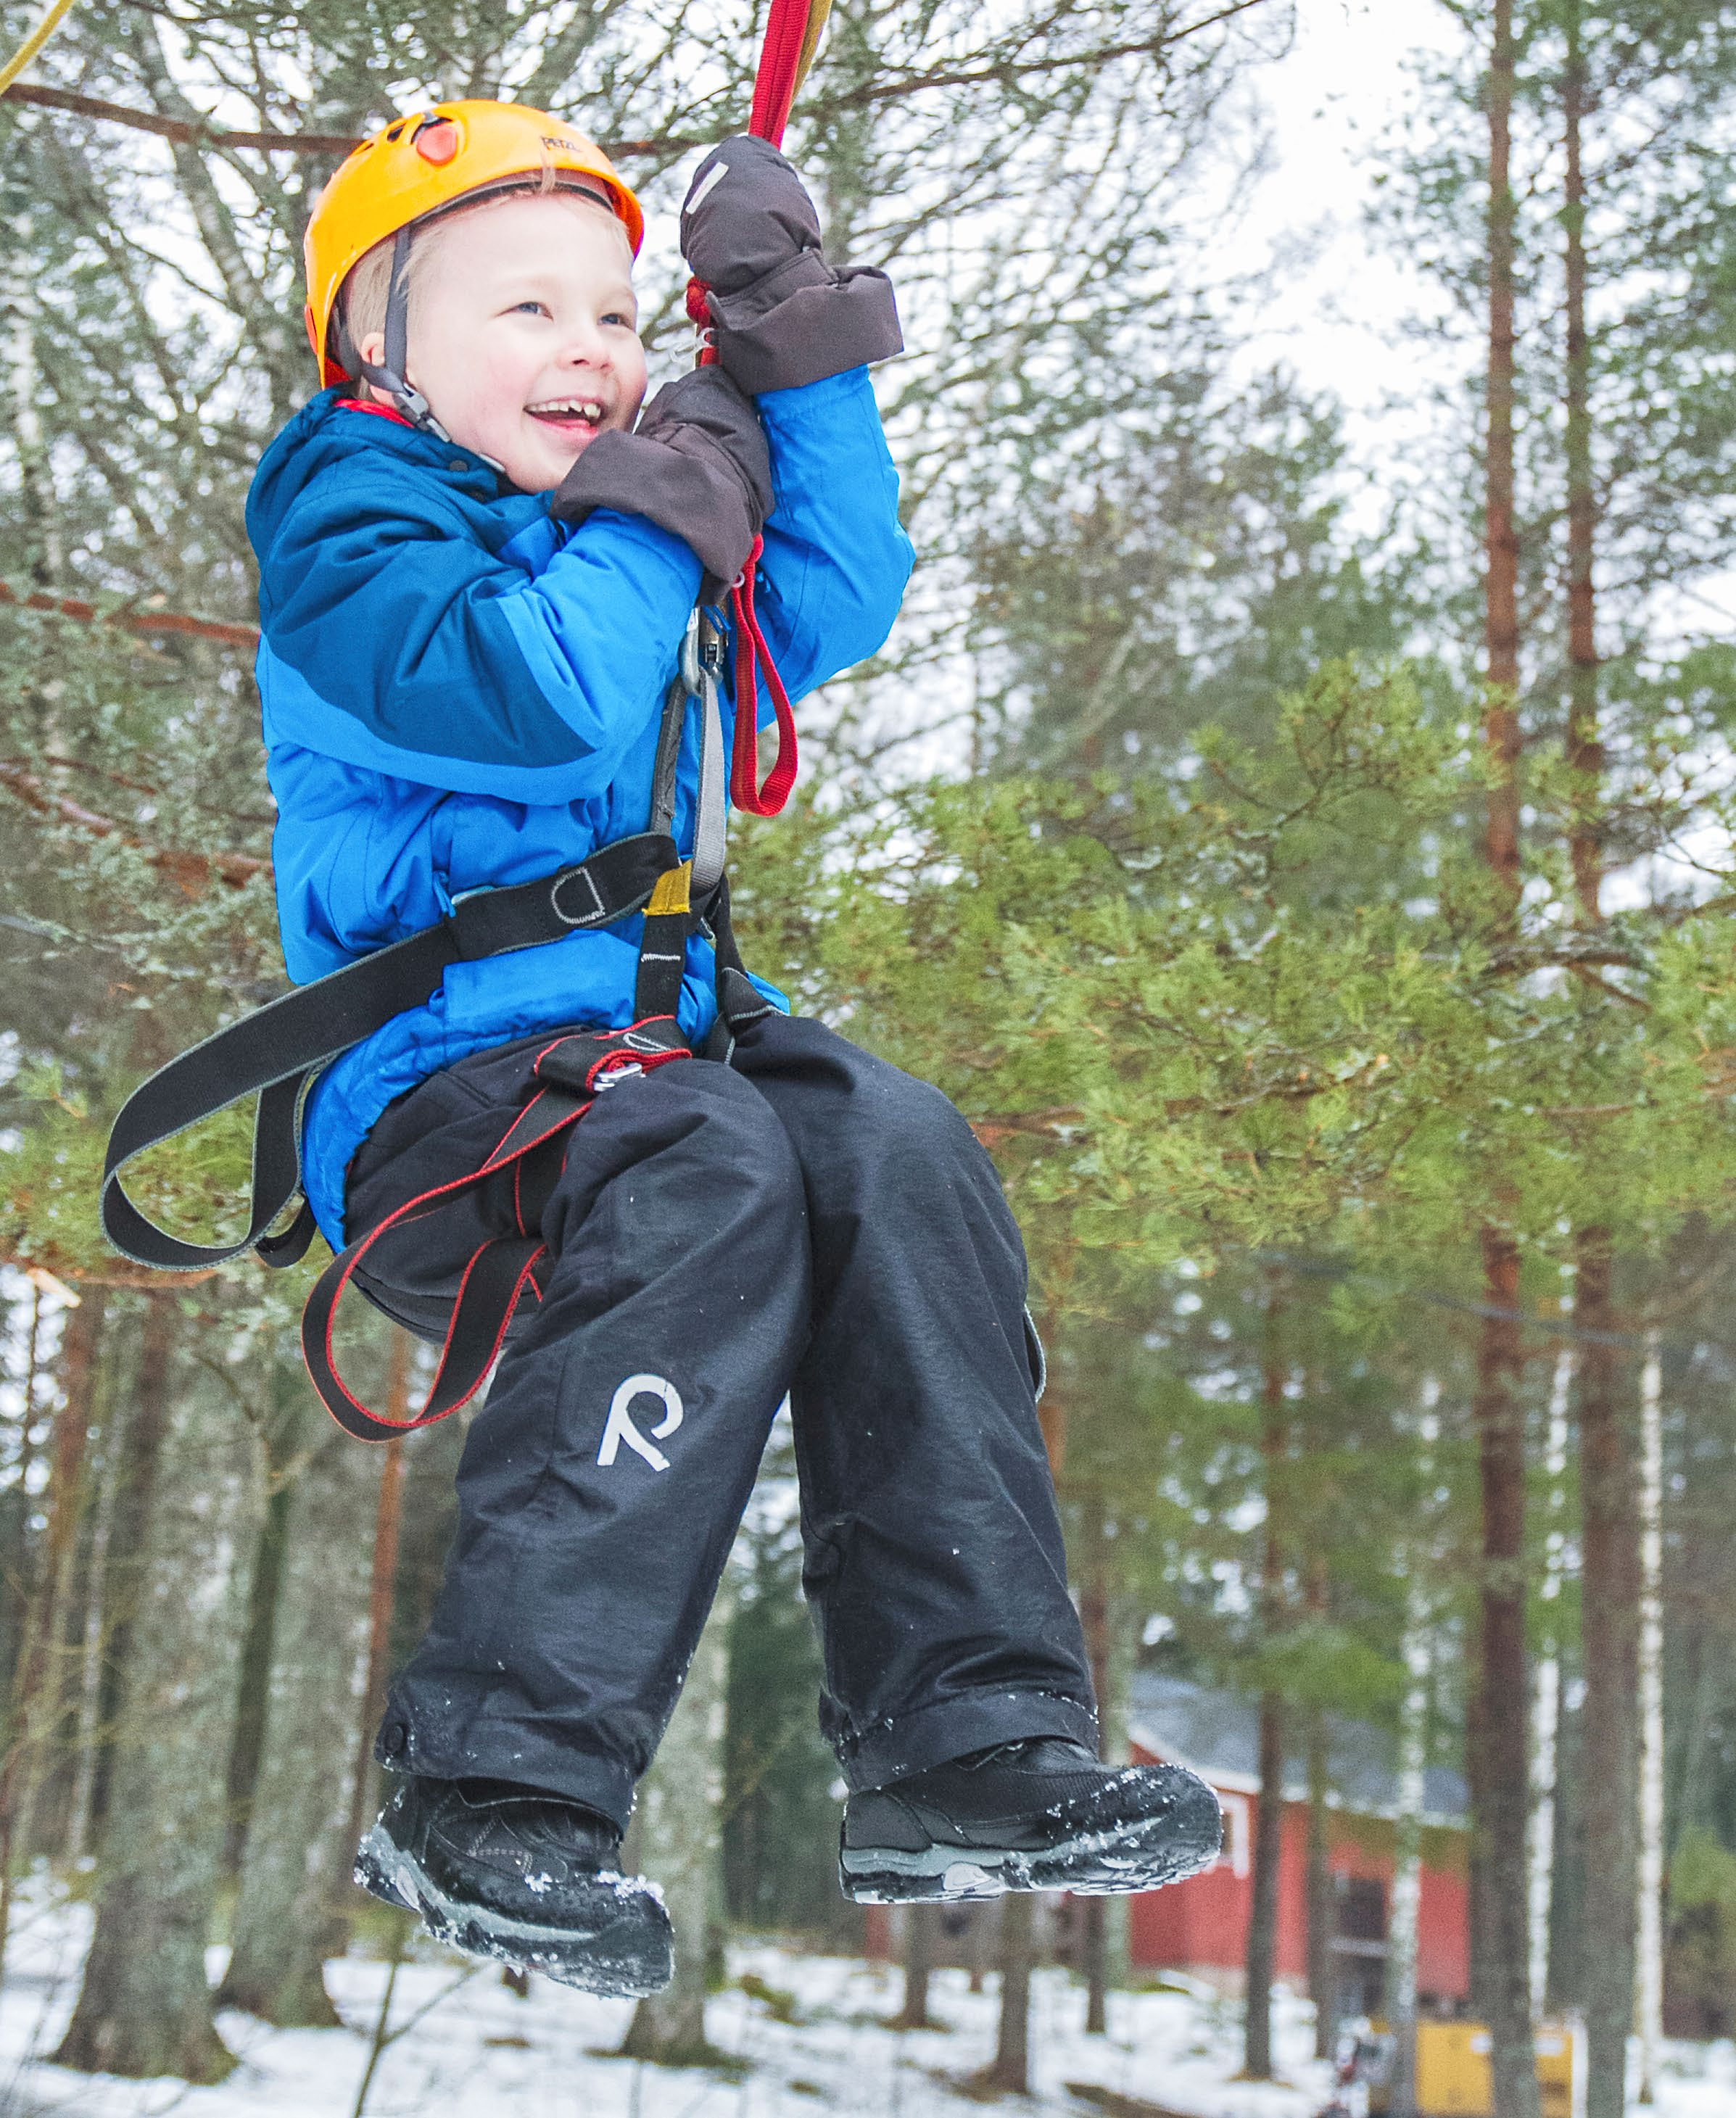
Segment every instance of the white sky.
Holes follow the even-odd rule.
[[[1307,387],[1333,393],[1346,405],[1352,453],[1388,490],[1402,474],[1403,442],[1432,415],[1419,382],[1462,373],[1466,349],[1442,342],[1437,353],[1413,339],[1395,344],[1400,320],[1439,310],[1432,288],[1361,224],[1375,174],[1366,157],[1405,108],[1411,86],[1405,63],[1424,49],[1453,50],[1463,35],[1436,0],[1296,0],[1299,30],[1294,49],[1263,74],[1259,90],[1271,126],[1272,173],[1262,181],[1234,246],[1233,267],[1256,270],[1299,238],[1311,238],[1302,269],[1280,271],[1247,358],[1258,368],[1284,360]],[[1642,902],[1660,885],[1709,889],[1710,884],[1664,857],[1609,879],[1605,907]],[[1683,631],[1698,632],[1736,608],[1736,570],[1697,584],[1691,608],[1678,614]],[[1727,858],[1722,839],[1702,833],[1692,841],[1697,858]]]
[[[1368,154],[1404,108],[1410,91],[1405,62],[1424,49],[1452,49],[1461,35],[1436,0],[1297,0],[1298,35],[1285,59],[1263,71],[1259,86],[1272,128],[1273,164],[1233,243],[1236,265],[1255,268],[1303,240],[1311,253],[1303,269],[1280,272],[1274,299],[1263,308],[1253,354],[1262,365],[1285,359],[1304,385],[1335,392],[1353,412],[1353,439],[1366,449],[1384,395],[1402,382],[1414,383],[1414,347],[1397,353],[1391,338],[1401,316],[1434,306],[1429,287],[1371,237],[1362,220],[1373,187]]]

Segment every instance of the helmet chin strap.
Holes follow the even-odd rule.
[[[350,371],[387,394],[396,410],[414,428],[450,446],[459,446],[433,412],[427,400],[407,379],[407,292],[405,285],[412,230],[408,225],[396,232],[385,323],[385,362],[379,365],[366,360],[354,341],[340,307],[336,319],[338,357]],[[468,452],[496,471],[506,476],[504,465],[472,446]]]
[[[426,398],[407,380],[407,271],[412,235],[410,226],[399,229],[395,237],[385,321],[385,360],[381,365],[368,361],[354,346],[345,326],[341,331],[340,349],[350,352],[360,376],[389,395],[395,408],[411,425],[446,443],[452,438],[432,411]]]

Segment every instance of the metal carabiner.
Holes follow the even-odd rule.
[[[681,652],[678,674],[689,699],[700,697],[705,673],[701,636],[702,611],[697,605],[688,614]]]

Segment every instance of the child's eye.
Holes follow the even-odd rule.
[[[637,330],[636,318],[624,312],[611,312],[602,316],[601,321],[605,325],[619,326],[631,331]]]
[[[545,304],[535,299],[528,299],[514,305],[513,312],[531,312],[546,316],[550,313]]]

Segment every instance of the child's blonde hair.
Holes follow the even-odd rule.
[[[553,168],[544,168],[539,176],[507,190],[483,193],[439,215],[410,244],[404,277],[408,326],[414,328],[419,306],[419,292],[437,263],[442,233],[461,217],[532,196],[562,192],[594,200],[618,220],[613,203],[602,191],[576,183]],[[346,277],[338,300],[340,311],[351,346],[359,349],[367,335],[384,331],[396,238],[390,236],[367,251]]]

